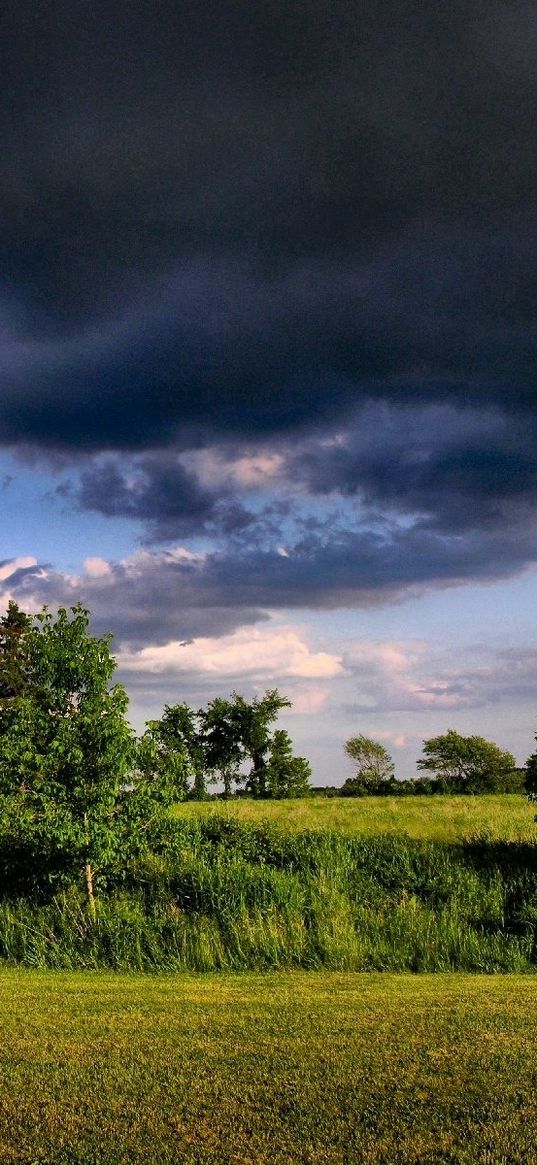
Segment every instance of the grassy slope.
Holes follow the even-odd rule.
[[[223,1165],[361,1165],[449,1165],[521,1165],[535,1161],[537,1026],[537,979],[530,977],[415,976],[284,973],[273,975],[152,977],[4,971],[0,977],[0,1160],[5,1165],[17,1162],[57,1165]]]
[[[534,822],[535,810],[521,794],[510,795],[458,796],[387,798],[330,799],[318,798],[275,802],[244,800],[230,802],[186,803],[176,807],[177,814],[219,813],[247,821],[269,820],[294,829],[332,828],[346,835],[406,832],[410,837],[450,842],[485,832],[494,840],[537,841],[537,826]]]

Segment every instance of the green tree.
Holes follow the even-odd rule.
[[[202,727],[206,766],[213,780],[221,780],[224,785],[224,798],[231,796],[233,784],[246,784],[246,790],[255,798],[270,796],[267,784],[268,763],[272,737],[270,728],[282,708],[290,706],[290,701],[273,688],[249,702],[238,692],[233,692],[229,698],[217,697],[198,713]],[[243,766],[249,759],[252,765],[250,772],[246,774]]]
[[[525,790],[532,800],[537,800],[537,753],[533,753],[527,760],[525,768]]]
[[[149,721],[140,742],[139,761],[140,767],[147,777],[164,779],[175,787],[176,800],[182,800],[189,795],[201,801],[206,796],[204,744],[196,712],[185,703],[172,706],[166,705],[161,719]]]
[[[353,777],[344,786],[353,786],[352,790],[355,794],[359,791],[358,786],[365,792],[374,792],[379,784],[391,780],[394,775],[394,764],[392,758],[385,747],[379,742],[360,734],[347,740],[344,747],[346,755],[352,760],[355,772]]]
[[[232,699],[218,697],[211,701],[206,709],[202,709],[198,712],[202,726],[205,760],[212,781],[221,780],[224,786],[224,796],[227,800],[232,794],[232,783],[242,781],[240,767],[245,758],[246,753],[242,738],[242,722],[241,718],[243,699],[234,693]]]
[[[246,788],[255,798],[263,798],[267,796],[267,778],[268,756],[271,743],[270,727],[282,709],[291,706],[291,702],[276,689],[269,689],[263,695],[248,703],[234,692],[235,717],[242,743],[246,754],[252,760],[252,767],[247,777]]]
[[[6,613],[0,618],[0,731],[4,730],[9,718],[9,712],[15,699],[21,695],[25,687],[27,676],[26,643],[26,635],[31,624],[31,618],[20,609],[16,602],[10,599]]]
[[[423,756],[417,763],[417,768],[432,772],[448,791],[477,793],[503,791],[513,782],[515,771],[515,758],[511,753],[500,749],[496,744],[478,736],[463,736],[451,728],[444,734],[424,741]]]
[[[291,738],[285,730],[277,729],[273,734],[270,744],[270,750],[265,774],[266,796],[276,799],[302,797],[309,795],[310,789],[311,767],[308,761],[303,757],[294,756]]]
[[[126,718],[128,698],[122,685],[110,685],[116,665],[110,651],[110,636],[98,638],[89,635],[89,612],[77,605],[68,611],[61,607],[55,617],[47,609],[20,624],[19,652],[24,661],[24,682],[9,698],[9,714],[2,709],[0,719],[0,788],[4,818],[15,822],[35,851],[52,855],[83,880],[90,914],[95,917],[95,881],[97,874],[126,852],[133,836],[129,823],[136,814],[136,791],[138,807],[147,802],[148,791],[140,775],[133,786],[134,737]],[[12,679],[10,652],[0,655],[0,683],[7,687]]]

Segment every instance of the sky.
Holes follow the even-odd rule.
[[[350,773],[343,749],[347,737],[363,733],[386,744],[400,777],[413,776],[423,740],[451,728],[493,739],[525,763],[537,729],[537,425],[535,380],[537,347],[537,17],[534,4],[513,0],[374,0],[204,0],[137,0],[136,4],[5,0],[0,15],[0,366],[0,606],[13,598],[30,611],[82,602],[92,611],[94,633],[109,631],[136,727],[179,700],[196,706],[235,689],[249,696],[277,686],[294,704],[282,719],[320,784],[340,784]]]

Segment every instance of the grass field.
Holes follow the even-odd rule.
[[[535,1141],[537,1114],[537,978],[522,976],[491,977],[321,974],[299,972],[262,975],[146,976],[79,973],[4,971],[0,977],[0,1160],[3,1165],[295,1165],[529,1165],[537,1160]]]
[[[414,838],[451,842],[485,833],[491,840],[537,841],[537,826],[534,822],[535,809],[522,794],[504,795],[417,797],[314,798],[275,802],[244,799],[228,802],[185,802],[174,811],[179,815],[220,814],[243,821],[257,822],[264,820],[297,830],[329,828],[348,836],[403,832]]]

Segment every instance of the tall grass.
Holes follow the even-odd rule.
[[[347,838],[331,831],[295,833],[212,816],[176,822],[158,838],[154,853],[126,871],[118,871],[102,886],[96,923],[89,918],[79,888],[71,886],[43,900],[6,878],[0,905],[0,960],[29,967],[130,969],[135,970],[263,970],[273,968],[328,968],[338,970],[483,971],[528,971],[537,969],[537,850],[524,843],[492,843],[487,838],[456,846],[392,836]]]
[[[476,796],[388,797],[332,798],[312,797],[291,800],[267,801],[242,798],[225,802],[184,802],[176,806],[174,813],[180,818],[223,816],[228,819],[259,824],[263,821],[297,831],[304,829],[331,829],[348,836],[375,836],[382,833],[404,833],[415,838],[451,842],[463,840],[473,835],[486,833],[494,840],[537,841],[537,824],[534,820],[535,813],[523,794],[487,794]]]

